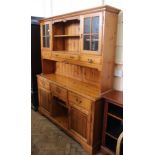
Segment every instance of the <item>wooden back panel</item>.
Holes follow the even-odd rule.
[[[56,51],[61,51],[63,50],[73,52],[78,52],[80,50],[79,45],[80,47],[79,41],[80,43],[80,37],[78,36],[80,33],[80,24],[79,20],[73,20],[65,22],[60,22],[53,24],[52,29],[53,27],[53,50]],[[66,35],[65,37],[57,36],[57,37],[54,35]],[[70,36],[74,36],[75,37],[70,37]]]
[[[55,74],[57,74],[72,78],[80,81],[95,85],[95,86],[99,86],[100,82],[99,79],[100,81],[100,71],[99,71],[96,69],[85,67],[80,66],[71,64],[67,64],[62,62],[56,62],[56,69]]]

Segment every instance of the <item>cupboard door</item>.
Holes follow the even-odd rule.
[[[102,12],[100,12],[98,13],[90,14],[81,16],[81,52],[91,54],[97,54],[99,55],[101,51],[101,43],[102,27]]]
[[[41,23],[41,48],[45,50],[51,50],[51,22],[43,22],[45,23]]]
[[[70,128],[73,133],[75,133],[75,135],[77,135],[85,139],[86,140],[87,140],[87,136],[88,132],[87,133],[88,119],[88,115],[87,115],[76,109],[72,107],[71,106],[70,113]]]
[[[50,101],[51,101],[50,91],[40,88],[38,89],[39,97],[39,107],[40,105],[42,109],[43,107],[44,111],[45,109],[48,114],[50,114],[51,110],[51,105]]]

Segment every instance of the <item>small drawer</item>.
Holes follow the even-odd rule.
[[[70,92],[69,93],[69,104],[76,106],[78,108],[85,110],[89,112],[91,108],[91,100],[89,100],[81,96],[80,96],[77,94]]]
[[[45,59],[50,59],[51,57],[51,52],[49,51],[44,51],[40,54],[42,54],[42,58]]]
[[[50,85],[48,81],[48,80],[45,79],[41,77],[38,77],[38,86],[44,88],[48,90],[50,90]]]
[[[52,57],[57,58],[65,58],[65,54],[61,53],[52,53]]]
[[[79,60],[79,56],[77,55],[68,55],[67,53],[66,58],[66,59],[73,60]]]
[[[61,100],[65,102],[67,102],[67,90],[54,84],[51,84],[51,89],[52,95],[57,97]]]
[[[80,61],[86,62],[92,64],[90,63],[95,64],[100,64],[101,62],[101,57],[99,56],[90,56],[82,55],[84,56],[80,56]]]

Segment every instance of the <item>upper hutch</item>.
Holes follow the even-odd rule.
[[[37,76],[38,78],[39,100],[39,111],[60,127],[79,142],[90,155],[91,155],[98,150],[101,142],[102,120],[102,95],[112,89],[113,79],[114,58],[115,54],[116,42],[117,22],[119,10],[110,6],[102,6],[94,8],[75,12],[44,19],[40,21],[41,29],[41,46],[42,74]]]

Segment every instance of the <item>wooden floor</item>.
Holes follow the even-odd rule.
[[[32,137],[31,142],[31,155],[87,155],[79,143],[78,143],[73,139],[67,135],[61,130],[47,119],[41,115],[39,113],[32,110],[31,113],[31,133]],[[101,153],[97,153],[96,155],[102,155]]]

